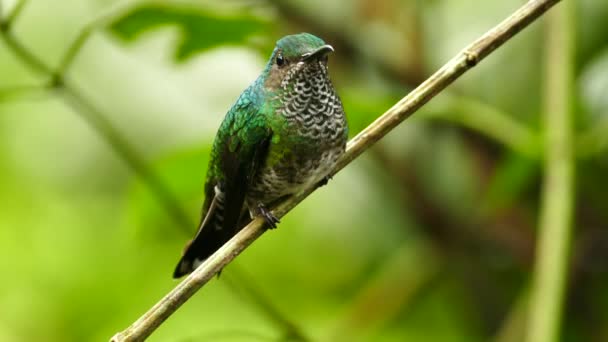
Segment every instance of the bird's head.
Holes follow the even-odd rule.
[[[290,81],[321,74],[327,76],[327,67],[328,53],[335,51],[332,46],[327,44],[321,39],[309,33],[302,33],[286,36],[278,40],[265,70],[266,78],[264,84],[267,89],[275,90],[285,87],[291,83]]]

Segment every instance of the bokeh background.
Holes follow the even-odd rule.
[[[454,55],[525,2],[520,0],[486,1],[464,0],[336,0],[143,2],[94,0],[70,1],[30,0],[0,42],[0,341],[103,341],[125,328],[176,284],[170,275],[183,247],[195,229],[210,145],[222,117],[243,89],[258,76],[277,38],[305,30],[320,36],[337,49],[330,59],[330,72],[346,108],[353,136]],[[566,97],[571,105],[574,155],[576,163],[572,232],[561,341],[608,341],[608,325],[608,1],[581,0],[568,7],[569,20],[562,27],[574,40],[546,48],[551,33],[546,18],[539,20],[450,87],[285,217],[278,229],[264,235],[179,310],[149,340],[156,341],[271,341],[281,340],[360,341],[521,341],[527,325],[525,308],[533,275],[535,248],[543,188],[547,102]],[[547,91],[548,63],[554,60],[565,61],[552,70],[573,75],[562,95]],[[59,67],[71,43],[87,28],[91,35],[59,78],[47,73]],[[2,0],[2,16],[5,20],[19,1]]]

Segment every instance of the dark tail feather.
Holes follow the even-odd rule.
[[[216,241],[219,241],[211,236],[207,236],[203,238],[199,236],[192,240],[186,245],[183,256],[182,256],[175,269],[173,274],[173,278],[179,278],[188,274],[195,270],[201,263],[221,247],[222,243],[217,244],[217,247],[214,246]]]
[[[179,278],[192,272],[205,260],[214,253],[250,221],[248,211],[242,207],[242,198],[238,201],[236,201],[237,205],[231,205],[230,198],[227,199],[225,193],[216,188],[214,197],[208,209],[199,226],[198,232],[195,236],[184,248],[183,254],[174,271],[173,278]]]
[[[225,242],[229,240],[232,236],[224,226],[224,210],[221,196],[215,196],[207,212],[200,225],[197,233],[193,239],[188,243],[184,249],[183,254],[174,271],[173,278],[179,278],[190,273],[206,259],[221,247]]]

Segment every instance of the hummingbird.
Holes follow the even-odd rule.
[[[175,269],[173,277],[178,278],[191,272],[239,231],[252,219],[259,216],[263,217],[268,228],[275,228],[279,221],[269,209],[286,197],[300,192],[314,184],[324,185],[329,180],[328,176],[345,149],[348,133],[348,127],[342,103],[330,80],[328,72],[328,54],[334,51],[333,47],[314,35],[306,33],[285,36],[277,41],[269,60],[260,76],[241,94],[225,116],[214,139],[204,187],[205,197],[197,233],[184,249],[183,254]]]

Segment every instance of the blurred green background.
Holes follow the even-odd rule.
[[[308,31],[321,37],[337,49],[330,59],[330,72],[346,108],[353,136],[459,51],[522,5],[525,1],[409,0],[120,2],[103,0],[62,1],[28,0],[0,45],[0,341],[103,341],[125,328],[176,284],[170,275],[183,247],[195,228],[210,145],[221,119],[238,95],[260,72],[276,40],[286,34]],[[581,0],[567,8],[571,19],[564,29],[574,36],[574,45],[564,44],[562,52],[573,57],[557,67],[573,74],[567,95],[547,92],[547,65],[552,57],[545,44],[550,32],[543,17],[484,61],[334,178],[284,218],[279,229],[265,234],[197,294],[151,336],[150,341],[271,341],[290,339],[326,341],[521,341],[526,326],[525,305],[532,277],[541,198],[546,126],[542,113],[548,98],[568,96],[571,106],[576,163],[573,228],[561,341],[608,341],[608,35],[608,1]],[[61,63],[69,46],[86,27],[92,34],[69,65]],[[7,19],[18,1],[2,0],[2,17]],[[68,67],[59,78],[47,74],[61,64]]]

